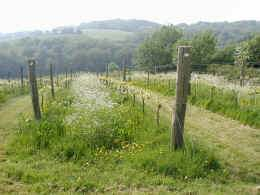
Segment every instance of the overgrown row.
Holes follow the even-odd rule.
[[[189,99],[190,103],[193,105],[199,106],[214,112],[219,113],[248,125],[259,128],[260,126],[260,99],[257,91],[251,94],[247,94],[239,93],[235,90],[227,89],[220,88],[213,86],[200,82],[193,82],[191,85],[191,89]],[[175,92],[176,88],[175,80],[156,80],[150,80],[149,84],[144,80],[135,80],[130,83],[139,87],[148,89],[162,94],[168,96],[175,96]]]
[[[227,179],[227,172],[220,164],[213,152],[187,137],[185,150],[169,152],[169,124],[167,120],[158,127],[155,121],[152,110],[146,107],[145,116],[142,110],[142,106],[129,94],[119,92],[113,89],[108,89],[115,104],[112,108],[101,108],[93,110],[82,110],[82,112],[77,112],[73,106],[76,100],[69,89],[60,89],[57,93],[55,100],[51,100],[46,103],[42,119],[38,121],[33,120],[25,116],[21,118],[19,129],[15,138],[9,145],[9,155],[15,155],[23,159],[31,155],[47,156],[47,159],[56,159],[59,163],[68,162],[72,162],[81,166],[87,163],[90,168],[98,166],[104,162],[106,167],[115,167],[119,166],[128,171],[135,170],[145,171],[147,178],[143,185],[147,185],[151,180],[152,175],[159,175],[169,177],[168,179],[178,179],[186,181],[201,178],[221,182]],[[80,186],[74,191],[88,191],[98,188],[100,191],[104,187],[96,183],[87,187]],[[21,175],[20,181],[27,182]],[[109,185],[105,181],[101,185]],[[38,181],[29,181],[37,183]],[[100,167],[97,169],[104,169]]]

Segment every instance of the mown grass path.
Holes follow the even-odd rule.
[[[7,139],[8,135],[10,135],[12,131],[16,127],[18,123],[19,115],[22,113],[26,113],[31,112],[31,101],[29,97],[30,96],[21,96],[19,97],[13,98],[9,100],[4,104],[0,107],[0,169],[5,162],[6,164],[8,160],[6,157],[5,146]],[[19,188],[19,192],[21,192],[21,184],[10,181],[4,176],[2,172],[0,174],[0,193],[7,193],[16,192]]]
[[[216,152],[220,159],[230,167],[236,173],[243,179],[260,184],[260,129],[255,129],[251,127],[243,125],[238,121],[233,120],[200,108],[194,106],[188,105],[187,110],[185,128],[186,133],[190,134],[194,138],[202,142],[216,150]],[[174,97],[167,97],[157,93],[149,91],[151,95],[149,99],[147,99],[145,103],[155,110],[159,101],[162,106],[162,115],[169,120],[171,120],[175,102]],[[139,90],[146,90],[134,86],[130,86]]]

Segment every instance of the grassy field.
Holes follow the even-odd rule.
[[[9,99],[13,97],[14,97],[28,93],[28,89],[27,87],[21,88],[21,86],[17,83],[13,83],[13,82],[9,84],[7,81],[0,81],[0,105],[4,103]]]
[[[2,160],[0,164],[0,194],[10,193],[77,194],[87,193],[158,194],[252,194],[259,180],[259,132],[251,128],[242,126],[238,123],[212,113],[192,107],[189,111],[186,129],[186,147],[184,151],[169,152],[169,136],[172,99],[156,93],[150,93],[150,98],[146,100],[145,114],[143,114],[139,95],[134,102],[132,94],[120,93],[114,89],[104,87],[95,76],[84,74],[72,83],[71,89],[59,89],[55,100],[50,100],[46,103],[42,119],[39,123],[31,119],[31,103],[29,97],[25,96],[9,100],[0,109],[0,132],[4,141],[0,147],[0,152]],[[154,111],[159,99],[162,104],[162,115],[159,128],[154,119]],[[227,135],[235,133],[237,139],[233,139]],[[248,139],[240,139],[246,135]],[[225,125],[226,131],[222,131]]]
[[[84,33],[85,34],[95,39],[105,39],[117,41],[123,41],[132,36],[133,34],[134,33],[119,30],[115,30],[99,29],[98,30],[94,29],[87,29],[89,30],[85,30]]]
[[[239,121],[244,124],[259,128],[260,126],[260,102],[259,89],[255,88],[250,88],[246,87],[244,88],[236,87],[235,85],[229,84],[221,86],[222,85],[213,84],[214,82],[205,79],[197,79],[192,81],[191,88],[191,93],[189,97],[190,103],[199,107],[209,110],[213,112],[219,113],[231,118]],[[171,77],[167,76],[163,77],[159,75],[160,76],[155,76],[148,81],[143,79],[145,77],[138,77],[132,80],[131,84],[136,86],[156,92],[160,93],[166,96],[175,96],[176,86],[176,81],[175,76]]]

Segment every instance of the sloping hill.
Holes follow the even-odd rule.
[[[206,22],[200,22],[193,24],[189,25],[185,24],[180,24],[176,26],[180,28],[185,32],[185,36],[189,37],[193,36],[196,33],[202,31],[208,30],[213,31],[216,35],[219,41],[220,46],[226,45],[226,44],[239,42],[247,39],[254,35],[256,33],[260,33],[260,21],[239,21],[235,22],[212,22],[214,23]]]
[[[141,31],[149,29],[157,28],[161,26],[160,24],[154,22],[143,20],[138,20],[134,19],[128,20],[116,19],[112,19],[114,20],[95,21],[88,23],[81,23],[78,28],[81,30],[86,29],[109,29],[126,31],[130,32],[134,32]]]

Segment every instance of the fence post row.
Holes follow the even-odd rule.
[[[183,147],[184,145],[183,133],[184,129],[184,125],[186,109],[187,99],[189,92],[190,87],[191,67],[191,47],[189,46],[179,46],[178,49],[178,57],[177,72],[176,93],[176,103],[175,114],[173,117],[172,131],[171,140],[171,149],[175,149],[175,150]]]

